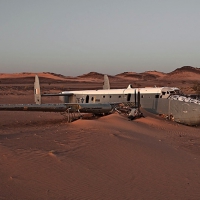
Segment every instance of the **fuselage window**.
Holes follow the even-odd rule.
[[[89,95],[87,95],[86,98],[86,103],[89,103]]]
[[[105,98],[105,95],[102,97]]]
[[[121,98],[121,96],[118,97]]]
[[[94,99],[94,97],[92,97],[91,100],[92,102]]]
[[[141,95],[141,98],[144,98],[144,95]]]
[[[111,95],[110,98],[112,97]]]
[[[127,97],[127,101],[130,101],[131,97],[131,96],[130,92]]]

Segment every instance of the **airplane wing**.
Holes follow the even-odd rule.
[[[66,111],[71,107],[64,104],[39,104],[41,105],[35,104],[0,104],[0,111],[32,111],[55,112],[62,112]],[[74,106],[73,104],[73,108],[78,109],[78,105]]]
[[[67,103],[59,103],[57,104],[14,104],[0,104],[0,111],[33,111],[52,112],[67,112],[71,113],[75,112],[86,113],[92,113],[96,114],[107,113],[111,112],[114,108],[114,106],[110,104],[89,104]]]
[[[41,96],[72,96],[74,94],[72,93],[59,93],[55,94],[41,94]]]

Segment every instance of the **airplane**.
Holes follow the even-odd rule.
[[[73,113],[91,113],[95,115],[104,115],[112,113],[115,111],[121,113],[120,108],[128,103],[129,111],[132,109],[137,109],[138,106],[136,102],[136,93],[135,96],[135,102],[130,102],[129,98],[127,103],[125,99],[122,100],[120,99],[116,101],[111,100],[111,94],[115,94],[115,90],[110,89],[110,85],[109,80],[107,75],[104,75],[104,84],[102,90],[96,90],[74,91],[64,91],[60,93],[54,94],[41,94],[39,78],[36,74],[34,85],[34,100],[36,104],[0,104],[0,111],[32,111],[55,112],[59,112],[68,114]],[[63,103],[42,103],[42,96],[58,96]],[[102,97],[104,101],[100,101],[99,96],[102,92]],[[138,117],[140,112],[136,112],[135,117]],[[72,121],[69,117],[67,121]],[[109,99],[106,97],[109,93]],[[105,100],[106,98],[109,100]],[[127,107],[126,110],[127,112]]]
[[[200,101],[198,100],[190,99],[183,95],[179,88],[173,87],[155,87],[133,88],[131,84],[127,88],[121,89],[110,89],[110,85],[109,80],[107,75],[104,75],[104,82],[103,89],[97,90],[64,91],[54,94],[41,94],[40,87],[39,79],[36,74],[34,85],[34,94],[35,104],[0,104],[0,111],[35,111],[54,112],[79,113],[91,113],[97,115],[101,114],[102,115],[112,113],[115,111],[120,112],[126,108],[127,114],[129,117],[133,113],[138,113],[137,116],[132,116],[131,119],[135,117],[142,116],[142,113],[140,111],[140,106],[146,110],[155,114],[161,114],[165,116],[169,119],[172,119],[177,122],[188,125],[196,125],[200,124]],[[41,98],[45,96],[58,96],[62,103],[48,104],[43,104]],[[133,109],[137,109],[137,112]]]

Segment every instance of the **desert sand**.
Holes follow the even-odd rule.
[[[132,199],[200,199],[200,127],[191,127],[178,124],[147,112],[143,111],[145,118],[142,118],[130,121],[125,117],[116,113],[103,117],[77,120],[71,123],[67,123],[65,118],[59,113],[27,112],[9,112],[1,111],[0,117],[0,199]],[[12,77],[8,77],[5,83],[1,82],[0,103],[33,103],[33,95],[31,83],[24,83],[20,79],[18,83],[14,82]],[[52,79],[52,82],[43,84],[42,89],[46,91],[57,91],[63,88],[63,83],[59,83]],[[91,87],[91,83],[83,82],[80,78],[69,80],[68,87],[81,88]],[[45,102],[53,102],[57,100],[50,98],[50,100],[44,99]],[[96,84],[99,88],[102,82],[100,81]]]

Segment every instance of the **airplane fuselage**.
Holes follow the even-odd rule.
[[[67,103],[105,103],[124,102],[135,102],[138,98],[137,96],[139,91],[141,96],[140,95],[141,100],[144,99],[166,98],[170,95],[170,91],[178,90],[178,88],[167,88],[159,87],[151,88],[153,87],[149,88],[134,88],[118,89],[98,90],[93,90],[73,91],[69,91],[71,92],[65,91],[60,94],[64,94],[67,96],[61,96],[60,99],[62,102]],[[165,93],[163,96],[162,92],[164,89],[168,91],[169,91],[167,95]]]
[[[107,104],[128,102],[135,103],[135,106],[138,106],[138,100],[139,98],[141,107],[155,114],[164,114],[166,117],[173,116],[174,121],[185,124],[189,125],[193,125],[200,124],[200,103],[195,103],[178,100],[170,99],[169,97],[174,95],[177,96],[181,95],[180,89],[173,87],[154,87],[156,88],[150,87],[151,88],[135,88],[119,89],[97,90],[72,91],[67,91],[61,92],[66,96],[60,96],[60,100],[65,103],[82,103],[90,105],[95,104],[101,104],[105,103]],[[138,98],[138,93],[141,96]]]

